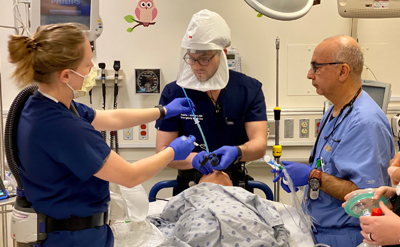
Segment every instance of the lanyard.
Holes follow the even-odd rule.
[[[350,101],[350,102],[343,106],[340,112],[336,118],[333,128],[329,135],[324,137],[326,141],[331,135],[332,137],[333,133],[348,115],[349,115],[353,108],[353,104],[361,92],[361,86],[355,95]],[[309,163],[313,163],[315,159],[315,154],[319,139],[322,132],[327,122],[331,115],[334,108],[333,106],[324,121],[324,122],[321,127],[314,144],[313,151],[309,158]],[[348,106],[350,108],[349,109],[341,120],[338,124],[336,124],[341,115]],[[336,140],[332,138],[332,140],[336,142],[340,142],[342,140],[340,139]]]

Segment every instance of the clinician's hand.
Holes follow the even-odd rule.
[[[174,160],[185,160],[191,152],[195,147],[194,143],[193,143],[196,139],[194,136],[190,135],[189,137],[183,136],[177,138],[173,141],[166,147],[170,147],[173,148],[175,154],[174,155]]]
[[[293,182],[293,186],[297,188],[299,186],[303,186],[308,184],[309,176],[310,173],[312,169],[310,166],[300,163],[284,161],[281,162],[284,166]],[[273,182],[277,182],[280,178],[284,178],[284,174],[282,170],[276,171],[276,169],[272,169],[271,172],[274,173],[279,173],[277,174],[279,175],[274,178]],[[283,182],[281,183],[282,187],[285,191],[290,192],[290,189]]]
[[[166,115],[164,119],[169,119],[167,118],[173,117],[179,115],[183,113],[187,114],[191,114],[194,109],[194,104],[189,98],[190,106],[189,105],[188,100],[185,98],[176,98],[167,105],[165,107],[166,111]]]
[[[400,228],[399,230],[400,221],[400,217],[393,212],[380,201],[379,206],[382,211],[384,215],[380,216],[360,216],[360,225],[362,229],[361,233],[364,238],[363,242],[376,246],[390,245],[390,246],[394,245],[399,244]],[[371,233],[371,238],[375,241],[370,241],[368,237],[369,233]]]
[[[400,153],[397,153],[394,158],[390,161],[390,166],[388,169],[388,173],[391,178],[393,185],[397,185],[400,181]]]
[[[375,190],[374,197],[374,199],[379,200],[379,198],[383,195],[385,199],[396,196],[396,188],[391,187],[387,186],[381,186]],[[355,192],[359,190],[355,190],[347,194],[344,198],[346,201],[342,203],[342,207],[344,208],[348,198]],[[394,208],[393,207],[389,200],[387,203],[387,207],[390,209]]]
[[[236,147],[234,146],[224,146],[218,149],[211,153],[215,153],[218,157],[220,161],[218,165],[212,168],[215,170],[224,170],[226,169],[237,159],[238,155],[238,151]]]
[[[207,161],[206,165],[202,166],[201,165],[202,160],[203,162],[204,157],[208,156],[207,152],[206,151],[202,151],[196,155],[195,156],[192,160],[192,165],[194,169],[196,169],[205,175],[207,175],[211,173],[213,173],[213,168],[209,160]]]

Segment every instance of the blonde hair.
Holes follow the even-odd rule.
[[[12,77],[16,79],[18,87],[24,87],[34,81],[49,84],[53,73],[67,69],[76,69],[83,59],[84,53],[84,43],[86,39],[85,35],[82,31],[84,26],[76,23],[66,23],[62,24],[52,24],[39,27],[31,38],[24,36],[11,36],[8,45],[10,62],[17,65]]]

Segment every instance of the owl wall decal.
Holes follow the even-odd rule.
[[[157,15],[157,9],[154,4],[154,1],[152,0],[140,0],[135,10],[135,14],[139,21],[143,22],[143,26],[147,27],[148,25],[149,27],[149,23],[153,21]]]
[[[152,21],[156,18],[158,11],[156,7],[155,8],[154,0],[139,0],[139,1],[135,9],[136,20],[132,15],[128,15],[123,18],[129,23],[133,23],[135,22],[139,23],[134,26],[127,29],[127,32],[131,32],[137,27],[141,25],[142,26],[147,27],[150,25],[155,25],[153,24],[157,23]]]

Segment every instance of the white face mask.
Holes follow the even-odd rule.
[[[91,71],[85,76],[84,76],[79,73],[74,71],[75,70],[70,69],[70,71],[84,78],[82,86],[83,87],[79,90],[74,90],[68,83],[67,86],[73,91],[74,99],[87,95],[89,91],[93,88],[95,80],[95,78],[97,75],[97,70],[95,66],[94,65],[91,69]]]

